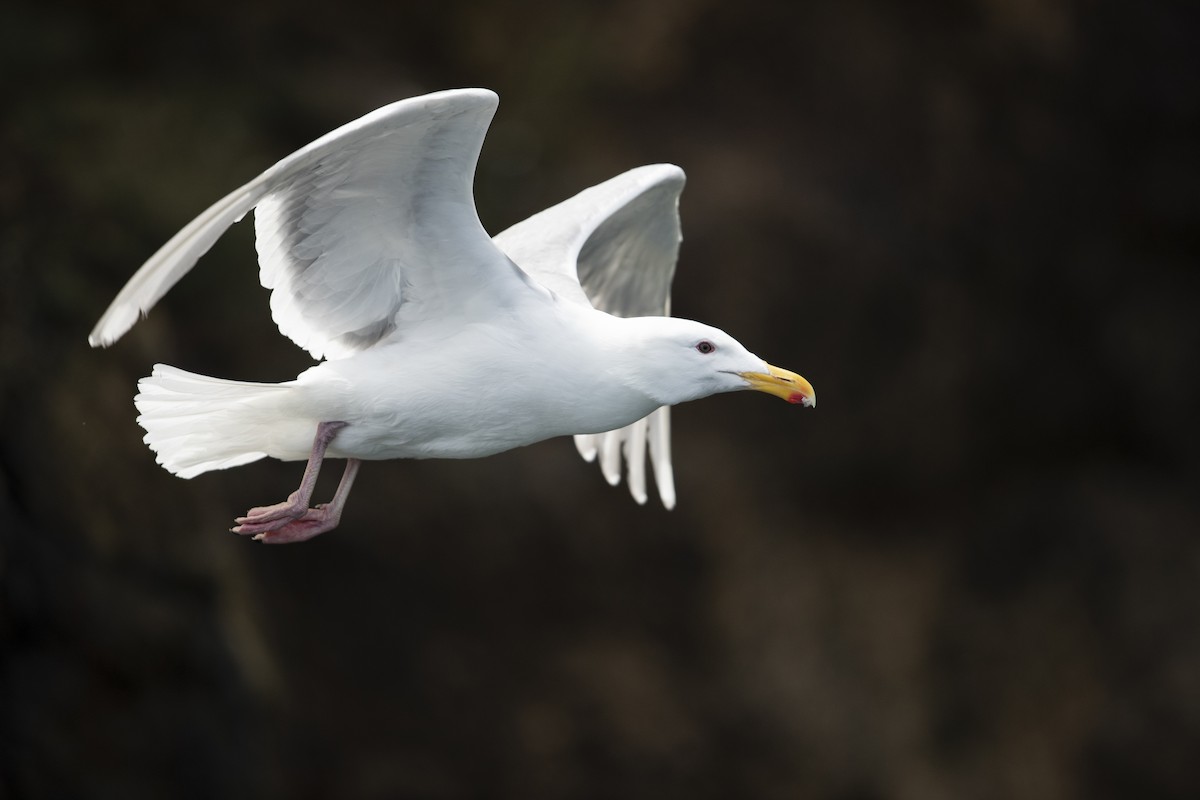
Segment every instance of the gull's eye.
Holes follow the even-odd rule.
[[[702,340],[695,345],[695,349],[702,354],[710,354],[716,351],[716,346],[711,342],[707,340]]]

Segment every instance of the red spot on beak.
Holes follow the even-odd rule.
[[[798,392],[794,392],[787,398],[787,402],[794,404],[802,404],[806,399],[804,395]]]

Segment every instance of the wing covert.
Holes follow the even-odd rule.
[[[670,315],[669,294],[681,239],[678,204],[685,178],[682,170],[667,163],[636,168],[595,186],[512,227],[495,237],[496,244],[524,271],[560,296],[621,317]],[[620,482],[622,456],[626,462],[630,492],[638,503],[646,503],[645,458],[649,458],[663,505],[671,509],[676,501],[670,452],[669,407],[663,407],[628,427],[604,433],[577,435],[574,440],[581,455],[589,461],[598,459],[603,473],[612,486]]]
[[[472,194],[473,175],[483,140],[497,104],[495,95],[481,89],[434,94],[388,106],[363,118],[361,127],[308,154],[303,151],[277,167],[279,175],[254,212],[262,285],[272,290],[271,312],[281,331],[316,357],[340,358],[370,346],[403,327],[406,321],[460,318],[470,312],[470,298],[486,285],[515,277],[478,222]],[[478,265],[492,266],[492,282]]]

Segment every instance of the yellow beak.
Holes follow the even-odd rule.
[[[743,372],[737,374],[748,382],[747,388],[772,394],[794,404],[801,404],[807,407],[815,407],[816,403],[815,391],[810,383],[802,376],[784,369],[768,365],[768,373]]]

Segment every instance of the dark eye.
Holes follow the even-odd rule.
[[[716,351],[716,346],[711,342],[707,340],[703,340],[695,345],[695,349],[702,354],[710,354]]]

